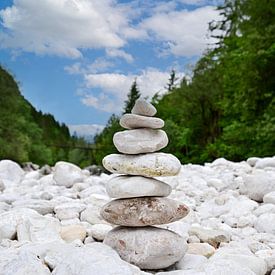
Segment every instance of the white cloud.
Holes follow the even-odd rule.
[[[150,98],[158,92],[160,94],[164,92],[169,78],[170,72],[166,71],[160,71],[154,68],[149,68],[145,70],[138,74],[125,74],[111,73],[93,74],[89,74],[85,75],[85,81],[87,89],[89,89],[89,92],[84,92],[80,95],[81,97],[81,102],[85,105],[93,107],[97,109],[102,110],[108,112],[117,112],[122,111],[124,103],[123,103],[127,96],[130,90],[132,83],[136,79],[140,91],[143,97],[147,97]],[[93,89],[99,89],[103,92],[99,94],[98,96],[96,92],[93,92]],[[178,77],[182,78],[184,73],[178,73]]]
[[[68,73],[73,75],[80,74],[96,73],[104,71],[109,68],[113,67],[114,65],[115,64],[103,58],[100,57],[96,59],[95,58],[94,62],[86,64],[83,64],[79,62],[77,62],[69,66],[65,66],[64,70]]]
[[[53,54],[73,58],[77,58],[82,56],[81,50],[91,48],[121,48],[126,42],[120,33],[127,32],[136,32],[129,25],[129,21],[126,8],[111,0],[45,0],[41,1],[33,0],[15,0],[13,6],[0,10],[0,19],[6,31],[0,33],[0,47],[9,48],[42,54]]]
[[[104,125],[94,124],[80,124],[78,125],[68,125],[71,135],[72,135],[75,133],[80,137],[94,136],[103,130],[105,126]]]
[[[109,57],[119,57],[125,59],[128,63],[132,63],[134,60],[133,56],[120,49],[107,49],[106,52]]]
[[[177,56],[188,56],[190,57],[200,55],[207,46],[207,44],[212,42],[215,40],[207,38],[208,23],[213,20],[218,18],[218,10],[217,12],[213,6],[205,6],[191,11],[185,10],[165,12],[162,12],[155,14],[141,22],[140,27],[148,31],[154,39],[164,43],[165,46],[164,51],[167,53],[171,53]]]

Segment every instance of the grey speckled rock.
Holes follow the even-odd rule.
[[[113,141],[115,146],[119,152],[126,154],[135,154],[155,152],[167,146],[168,142],[168,138],[166,134],[163,130],[157,130],[141,128],[142,129],[127,130],[115,133],[113,137]]]
[[[184,255],[187,248],[185,240],[177,234],[171,231],[164,229],[153,227],[133,228],[117,227],[109,232],[104,240],[104,243],[115,249],[119,254],[122,259],[139,267],[142,269],[159,269],[168,267],[181,259]]]
[[[149,117],[133,114],[125,114],[121,117],[120,121],[120,125],[124,128],[129,129],[144,128],[159,129],[163,127],[164,126],[164,122],[162,119],[153,117]]]
[[[134,155],[129,155],[115,154],[107,155],[103,160],[103,166],[109,171],[113,173],[125,174],[134,175],[139,175],[148,177],[163,176],[174,176],[178,174],[181,168],[181,164],[179,160],[174,156],[170,154],[164,153],[155,153],[151,154],[145,154],[133,156]]]
[[[188,207],[180,202],[171,199],[158,197],[141,197],[143,198],[138,198],[122,199],[114,200],[106,204],[101,210],[101,215],[107,222],[118,225],[127,226],[135,226],[135,227],[151,225],[157,225],[170,223],[181,219],[187,215],[189,211]]]
[[[131,111],[131,113],[139,115],[148,116],[154,116],[157,112],[156,108],[153,105],[149,103],[144,99],[137,99],[133,108]]]
[[[106,190],[109,196],[113,198],[130,198],[135,197],[154,196],[167,197],[171,192],[171,187],[167,184],[161,181],[152,178],[148,178],[139,176],[117,176],[112,178],[107,182],[106,186]]]

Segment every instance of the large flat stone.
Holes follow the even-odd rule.
[[[171,199],[158,197],[141,197],[143,198],[120,199],[111,201],[104,206],[101,210],[101,215],[107,222],[118,225],[129,226],[137,226],[157,225],[170,223],[181,219],[187,215],[189,211],[188,207],[180,202]]]
[[[168,142],[168,138],[166,133],[162,130],[157,130],[141,128],[142,129],[127,130],[115,133],[113,137],[113,142],[118,151],[125,154],[137,154],[154,152],[158,151],[167,146]]]
[[[150,103],[145,100],[140,98],[141,99],[137,99],[133,108],[131,111],[131,113],[139,115],[148,116],[154,116],[157,112],[156,108]]]
[[[115,198],[131,198],[135,197],[154,196],[169,196],[172,190],[169,185],[161,181],[151,178],[144,177],[140,176],[117,176],[112,178],[107,182],[106,187],[107,192],[110,197]]]
[[[174,156],[170,154],[162,153],[153,153],[151,154],[144,154],[135,156],[131,155],[114,154],[108,155],[103,159],[103,166],[109,171],[114,173],[145,176],[149,177],[162,176],[174,176],[178,174],[181,168],[181,164],[179,160]]]
[[[153,227],[134,228],[118,227],[109,232],[103,242],[116,250],[122,259],[139,267],[142,269],[159,269],[168,267],[181,259],[184,255],[187,249],[187,246],[185,240],[177,234],[171,231],[164,229]]]
[[[121,117],[120,122],[120,124],[123,128],[130,129],[142,128],[159,129],[163,127],[164,126],[164,122],[162,119],[153,117],[149,117],[133,114],[125,114]]]

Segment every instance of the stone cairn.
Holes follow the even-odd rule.
[[[164,176],[175,176],[180,172],[181,164],[175,156],[165,153],[155,153],[168,145],[168,137],[164,131],[159,129],[164,126],[164,121],[159,118],[153,117],[156,113],[155,107],[143,99],[138,99],[135,104],[130,114],[124,114],[120,120],[120,125],[128,130],[115,133],[113,140],[115,146],[121,154],[115,154],[107,155],[103,160],[103,166],[112,173],[121,174],[111,178],[106,185],[107,193],[114,199],[102,207],[101,216],[108,222],[119,226],[110,231],[104,239],[104,243],[110,246],[117,251],[122,259],[143,269],[160,269],[168,267],[181,259],[186,251],[186,242],[181,236],[169,230],[153,226],[174,222],[186,216],[190,210],[185,205],[172,199],[166,198],[172,191],[171,186],[153,177]]]

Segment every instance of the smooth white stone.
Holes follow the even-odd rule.
[[[199,255],[189,254],[185,254],[183,258],[178,262],[176,264],[176,268],[179,269],[184,270],[193,269],[197,269],[201,267],[202,265],[203,264],[207,262],[207,258],[205,256]]]
[[[58,186],[59,185],[67,187],[72,187],[74,183],[78,182],[82,182],[86,177],[82,172],[82,170],[77,166],[73,164],[66,162],[60,161],[56,163],[54,169],[53,178],[56,182]]]
[[[257,257],[253,254],[248,254],[250,252],[249,250],[247,254],[245,254],[240,253],[238,249],[234,248],[230,249],[225,248],[221,247],[223,248],[218,249],[215,254],[211,257],[212,260],[221,259],[231,260],[236,262],[240,265],[244,267],[248,268],[252,271],[257,275],[265,275],[267,271],[267,265],[264,260],[258,257]]]
[[[267,272],[271,272],[274,268],[275,270],[275,249],[266,249],[264,250],[260,250],[255,253],[259,258],[264,259],[267,265]]]
[[[244,184],[241,188],[240,191],[247,196],[252,199],[261,202],[263,199],[264,195],[270,192],[275,190],[275,173],[270,171],[266,171],[258,169],[256,169],[252,174],[244,176]]]
[[[125,114],[121,117],[120,122],[120,124],[123,128],[128,129],[146,128],[155,129],[159,129],[163,127],[164,127],[164,122],[162,119],[153,117],[144,116],[133,114]]]
[[[261,215],[260,215],[256,221],[254,225],[255,229],[259,232],[263,232],[268,233],[275,234],[275,213],[265,213]]]
[[[94,195],[87,198],[87,208],[83,211],[82,211],[80,215],[80,219],[81,221],[85,221],[91,224],[99,224],[106,223],[100,215],[100,211],[103,206],[109,201],[108,197],[103,196],[99,195]]]
[[[214,259],[209,261],[201,267],[205,271],[206,275],[255,275],[255,273],[248,268],[242,265],[241,265],[237,262],[227,259]]]
[[[84,245],[78,242],[68,243],[53,242],[47,244],[34,246],[32,245],[26,245],[19,249],[24,253],[30,252],[47,265],[51,270],[50,274],[61,275],[103,275],[107,274],[120,275],[137,275],[148,274],[143,272],[138,268],[120,259],[119,255],[111,248],[101,243],[97,242],[89,243]],[[23,273],[22,275],[33,274],[31,273]],[[34,273],[38,275],[40,273]]]
[[[255,168],[262,169],[266,168],[267,167],[271,167],[275,168],[275,157],[267,157],[265,158],[260,159],[256,162],[255,167]]]
[[[83,241],[86,237],[86,232],[87,234],[85,227],[81,225],[68,225],[70,226],[65,226],[61,227],[60,235],[62,239],[66,241],[67,242],[71,242],[77,240],[77,239]]]
[[[30,179],[39,180],[41,176],[40,172],[38,171],[32,171],[27,173],[26,173],[24,177],[24,179]]]
[[[106,186],[106,190],[109,196],[113,198],[130,198],[134,197],[155,196],[167,196],[171,193],[172,189],[169,185],[156,179],[139,176],[117,176],[112,178],[107,182]]]
[[[187,253],[190,254],[199,255],[204,256],[208,258],[212,256],[215,252],[215,248],[207,243],[189,243]]]
[[[82,203],[76,202],[67,202],[69,203],[65,203],[57,205],[54,209],[55,214],[56,212],[56,217],[61,220],[79,218],[80,212],[82,212],[86,207],[86,205]]]
[[[131,155],[114,154],[108,155],[103,159],[103,166],[109,171],[114,173],[145,176],[149,177],[160,176],[174,176],[178,174],[181,168],[181,164],[179,160],[174,156],[170,154],[162,153],[154,153],[152,154],[144,154],[135,156]]]
[[[44,215],[51,213],[53,213],[54,206],[52,202],[39,199],[27,199],[25,200],[18,200],[12,203],[13,207],[16,208],[20,209],[21,208],[25,208],[32,209],[38,212],[39,214]]]
[[[166,147],[168,143],[168,138],[166,133],[162,130],[157,130],[141,128],[142,129],[127,130],[115,133],[113,137],[113,142],[118,151],[125,154],[134,154],[149,153],[158,151]]]
[[[194,269],[189,269],[191,270],[178,270],[163,272],[159,272],[154,275],[206,275],[206,273],[205,272]],[[210,275],[209,273],[208,275]]]
[[[181,259],[184,255],[187,248],[185,240],[174,232],[160,228],[152,227],[133,228],[125,227],[117,227],[108,233],[103,242],[115,249],[119,254],[121,258],[136,265],[142,269],[159,269],[168,267]]]
[[[264,203],[268,203],[275,204],[275,191],[268,193],[263,197],[263,201]]]
[[[140,98],[138,99],[137,99],[133,108],[131,111],[131,113],[139,115],[148,116],[154,116],[157,112],[156,108],[150,103],[145,100],[145,99]]]
[[[108,232],[112,230],[114,228],[110,225],[106,224],[96,224],[92,225],[89,231],[89,235],[90,235],[95,239],[99,241],[103,241],[105,238]]]
[[[1,160],[0,163],[0,178],[6,187],[7,186],[14,184],[19,184],[25,173],[24,171],[17,163],[10,160]]]
[[[0,250],[0,274],[7,275],[50,275],[52,274],[45,264],[42,259],[38,258],[35,254],[28,251],[19,251],[8,249],[10,250]]]

